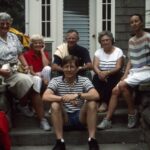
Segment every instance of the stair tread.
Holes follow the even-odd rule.
[[[147,144],[143,143],[130,144],[122,143],[123,144],[119,143],[115,143],[117,144],[101,144],[99,145],[101,150],[109,150],[113,148],[115,150],[134,150],[132,149],[139,150],[149,150]],[[13,145],[12,150],[42,150],[40,149],[44,150],[48,150],[52,148],[53,146],[52,144],[51,146],[49,145],[45,146],[14,146]],[[67,145],[69,144],[66,145],[67,149],[76,150],[84,150],[88,148],[88,147],[87,143],[86,145]]]

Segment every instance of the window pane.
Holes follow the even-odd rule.
[[[45,0],[42,0],[42,4],[45,4]]]
[[[111,31],[111,21],[108,21],[108,29],[107,30]]]
[[[102,11],[103,15],[103,19],[106,19],[106,5],[104,3],[102,8],[103,10]]]
[[[107,11],[108,9],[107,18],[110,19],[111,19],[111,4],[108,4],[108,8]]]
[[[47,20],[50,21],[50,6],[47,6]]]
[[[47,0],[47,4],[50,4],[50,0]]]
[[[103,23],[102,27],[103,25],[102,30],[106,30],[106,21],[103,21]]]
[[[45,24],[46,23],[42,22],[42,35],[45,36]]]
[[[42,6],[42,21],[46,20],[45,19],[45,8],[46,7]]]
[[[50,22],[47,22],[47,37],[50,37],[51,35],[50,30],[51,26],[50,28]]]

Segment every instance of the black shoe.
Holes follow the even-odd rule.
[[[53,149],[51,150],[66,150],[65,145],[65,143],[63,142],[60,141],[62,140],[57,140],[55,145]]]
[[[91,138],[90,142],[89,140],[88,142],[89,146],[89,150],[99,150],[99,146],[96,139]]]

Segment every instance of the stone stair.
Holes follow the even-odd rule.
[[[51,145],[51,146],[55,144],[55,135],[52,127],[52,131],[43,131],[43,130],[39,128],[39,124],[36,118],[37,117],[28,118],[19,113],[16,113],[14,119],[14,123],[13,128],[12,128],[10,133],[12,138],[12,142],[13,146],[42,146]],[[124,108],[119,108],[115,113],[113,117],[113,126],[111,129],[105,130],[98,130],[96,136],[97,139],[99,144],[112,144],[120,143],[137,144],[143,142],[143,138],[142,131],[140,127],[137,127],[133,129],[128,129],[126,123],[127,125],[127,110]],[[88,135],[87,131],[66,131],[64,134],[64,138],[67,142],[67,144],[72,145],[85,145],[87,142]],[[103,116],[104,118],[105,113],[98,113],[98,123],[102,120]],[[50,118],[50,115],[46,117]]]

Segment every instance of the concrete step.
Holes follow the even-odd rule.
[[[53,131],[44,131],[38,127],[30,127],[30,126],[27,128],[13,128],[10,133],[12,138],[12,141],[13,145],[53,145],[55,142],[55,135],[53,129],[51,130]],[[97,131],[96,137],[98,141],[98,143],[137,143],[141,142],[143,138],[142,136],[142,132],[140,128],[128,129],[125,124],[115,124],[114,123],[113,128],[107,130]],[[64,138],[68,143],[69,144],[74,145],[79,144],[81,145],[86,143],[88,136],[88,135],[87,131],[66,131],[64,134]]]
[[[30,124],[30,127],[38,127],[39,125],[37,118],[36,120],[36,115],[33,117],[27,117],[20,113],[15,113],[14,117],[15,116],[14,118],[13,116],[13,127],[16,128],[28,128]],[[120,110],[120,108],[116,110],[114,114],[112,119],[113,123],[118,123],[116,122],[123,123],[127,123],[127,109],[125,108],[121,108]],[[102,112],[104,113],[98,113],[97,121],[98,123],[101,122],[102,119],[106,116],[106,112]],[[47,111],[47,113],[45,113],[45,115],[51,125],[51,113],[50,115]]]
[[[16,113],[14,119],[14,123],[13,128],[12,128],[10,133],[12,138],[12,144],[16,146],[17,145],[23,146],[44,145],[54,145],[55,141],[55,135],[53,129],[50,131],[46,132],[39,128],[39,123],[35,117],[30,118],[26,117],[19,113]],[[96,136],[99,143],[137,143],[141,142],[143,138],[141,129],[138,127],[134,129],[128,129],[127,126],[127,109],[123,108],[119,109],[117,109],[113,116],[113,126],[112,128],[108,130],[98,131],[97,132]],[[87,141],[88,135],[87,131],[69,131],[65,132],[64,137],[68,144],[73,145],[71,144],[75,145],[77,144],[84,145]],[[106,114],[107,113],[98,113],[98,124],[103,119]],[[50,119],[50,115],[46,113],[46,115],[51,125]]]
[[[149,150],[146,144],[142,143],[134,144],[129,144],[123,143],[121,144],[101,144],[99,145],[101,150]],[[51,145],[52,146],[46,145],[48,146],[14,146],[13,145],[12,150],[51,150],[53,146]],[[77,144],[79,145],[66,145],[67,149],[68,150],[86,150],[88,149],[88,145],[81,145]]]

